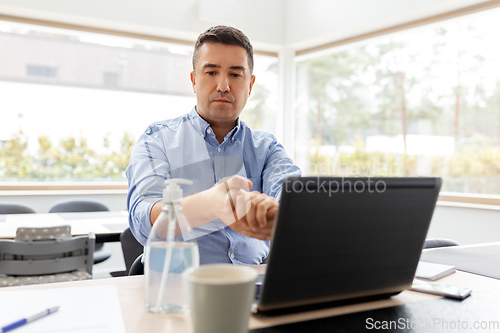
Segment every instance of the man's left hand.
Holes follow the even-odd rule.
[[[248,198],[246,198],[245,202],[237,202],[240,200],[236,200],[235,207],[238,216],[241,217],[238,221],[229,225],[230,228],[249,237],[256,238],[262,240],[270,240],[274,222],[274,220],[278,207],[278,202],[272,197],[257,191],[249,192],[250,196],[250,207],[248,210]],[[246,212],[239,212],[239,207],[243,207]]]

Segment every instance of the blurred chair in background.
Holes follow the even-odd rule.
[[[128,227],[120,236],[120,240],[126,268],[125,275],[128,275],[132,265],[138,256],[142,255],[144,248],[136,239]]]
[[[453,240],[441,238],[438,238],[434,239],[427,239],[425,240],[424,249],[434,248],[441,247],[458,246],[461,244]]]
[[[81,199],[77,200],[69,199],[71,200],[65,200],[57,202],[49,208],[49,213],[57,213],[80,212],[91,212],[110,211],[108,206],[102,202],[95,200],[85,200]]]
[[[57,202],[49,209],[49,213],[59,213],[82,212],[97,212],[108,211],[110,210],[108,206],[102,202],[95,200],[85,200],[81,199],[75,200],[71,199]],[[98,240],[97,240],[95,244],[94,257],[94,264],[97,264],[106,260],[112,255],[102,247],[104,247],[104,243]]]
[[[139,275],[143,275],[144,273],[144,264],[142,263],[142,259],[144,255],[143,253],[137,257],[134,261],[129,271],[129,276]]]
[[[35,209],[32,207],[26,204],[15,202],[0,202],[0,214],[4,215],[5,214],[26,214],[37,213]]]
[[[0,287],[69,281],[92,279],[93,254],[95,242],[94,233],[84,236],[71,237],[71,231],[69,226],[47,228],[19,228],[15,240],[8,240],[0,239]]]

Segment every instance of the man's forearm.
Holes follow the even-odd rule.
[[[188,222],[192,228],[199,226],[218,218],[216,211],[216,204],[213,199],[209,189],[183,198],[182,201],[182,208]],[[161,200],[155,203],[151,209],[150,216],[151,225],[153,225],[161,212],[164,205],[165,205]]]

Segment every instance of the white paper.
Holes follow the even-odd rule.
[[[57,333],[61,332],[96,333],[126,333],[116,286],[110,286],[99,286],[58,288],[38,290],[0,291],[0,327],[4,326],[23,318],[29,317],[51,307],[60,306],[59,311],[27,324],[15,330],[16,333]]]
[[[455,266],[450,265],[446,265],[434,263],[419,261],[415,275],[416,278],[424,279],[433,281],[445,276],[449,275],[455,272],[456,270]]]

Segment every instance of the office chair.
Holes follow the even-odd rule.
[[[0,287],[79,280],[92,279],[93,254],[95,242],[95,235],[89,232],[89,235],[72,237],[65,239],[58,238],[52,239],[34,240],[24,241],[0,239]],[[25,228],[32,230],[38,229],[42,231],[48,228]]]
[[[58,213],[79,212],[91,212],[110,211],[109,207],[105,204],[99,201],[93,200],[75,200],[71,199],[69,200],[65,200],[57,202],[49,209],[49,213]]]
[[[91,212],[110,211],[109,207],[105,204],[99,201],[93,200],[83,200],[81,199],[77,200],[71,199],[57,202],[49,209],[49,213],[58,213],[81,212]],[[112,255],[103,248],[105,242],[96,241],[95,246],[94,257],[94,264],[98,264],[108,259]]]
[[[122,232],[120,236],[120,240],[126,268],[125,275],[128,275],[131,268],[135,260],[138,256],[142,255],[144,248],[136,239],[129,228]]]
[[[128,274],[130,276],[139,275],[143,275],[144,273],[144,264],[142,263],[142,259],[144,254],[142,253],[136,258],[131,266],[131,267]]]
[[[32,207],[26,204],[15,202],[0,202],[0,214],[29,214],[36,213],[36,210]]]
[[[445,239],[437,238],[435,239],[427,239],[425,240],[424,249],[434,248],[441,247],[458,246],[461,244],[451,239]]]

